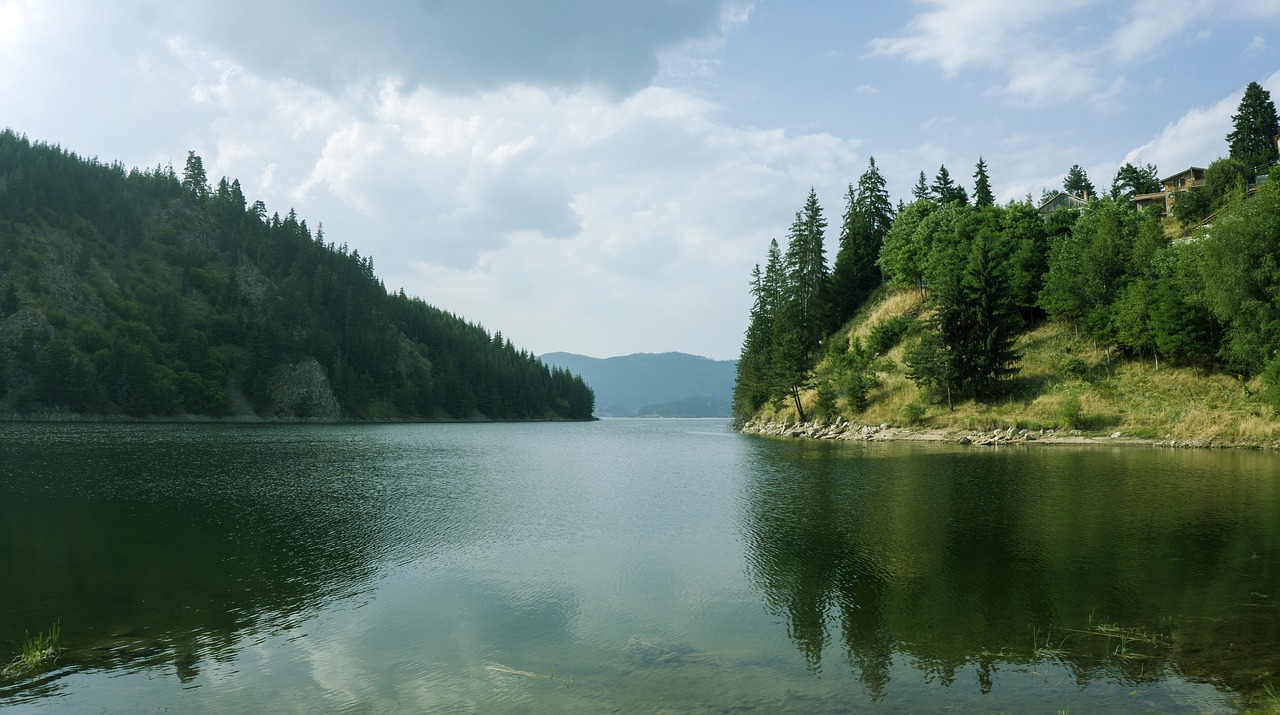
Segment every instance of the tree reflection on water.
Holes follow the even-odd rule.
[[[998,672],[1051,660],[1068,669],[1081,688],[1102,677],[1135,684],[1172,675],[1229,688],[1248,697],[1259,695],[1280,664],[1274,645],[1280,635],[1280,502],[1274,456],[1249,453],[1033,449],[995,451],[818,444],[758,439],[742,505],[751,575],[770,610],[785,618],[790,636],[813,672],[821,671],[837,633],[848,662],[873,698],[879,699],[902,661],[927,681],[949,687],[962,669],[973,668],[984,694],[999,686]]]

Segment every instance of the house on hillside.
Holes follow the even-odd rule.
[[[1037,209],[1038,214],[1045,218],[1059,208],[1065,208],[1077,210],[1083,209],[1088,204],[1087,197],[1083,197],[1064,191],[1059,191],[1054,195],[1043,201]]]
[[[1205,168],[1192,166],[1167,178],[1161,180],[1162,191],[1151,193],[1135,195],[1131,200],[1138,209],[1144,209],[1150,206],[1160,206],[1162,216],[1171,214],[1173,204],[1178,193],[1203,186],[1204,180]]]

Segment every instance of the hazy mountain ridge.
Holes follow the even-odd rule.
[[[606,358],[597,358],[565,352],[554,352],[539,356],[544,363],[560,367],[580,376],[595,392],[597,416],[723,417],[731,414],[731,399],[737,364],[735,360],[719,360],[677,352],[657,353],[642,353]]]

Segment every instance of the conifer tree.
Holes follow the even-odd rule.
[[[1064,181],[1063,188],[1066,192],[1082,198],[1091,197],[1095,195],[1095,190],[1084,169],[1076,164],[1069,169]]]
[[[210,195],[210,189],[202,160],[194,151],[189,151],[185,166],[181,186],[189,195],[202,202]]]
[[[829,281],[824,245],[826,224],[815,191],[811,188],[804,206],[797,214],[789,233],[787,249],[784,258],[787,285],[782,295],[793,317],[798,323],[806,353],[816,348],[825,330],[829,306]]]
[[[1243,163],[1250,175],[1265,173],[1277,160],[1276,136],[1280,131],[1280,122],[1277,118],[1277,111],[1268,91],[1264,89],[1256,82],[1251,82],[1246,88],[1237,112],[1233,117],[1233,129],[1226,138],[1230,148],[1229,156]]]
[[[880,283],[882,279],[878,262],[883,241],[893,222],[893,208],[885,187],[886,183],[872,156],[867,171],[860,177],[856,191],[853,186],[848,187],[846,211],[843,218],[838,252],[832,274],[832,328],[837,327],[850,317]]]
[[[773,381],[776,389],[791,397],[795,408],[802,421],[806,418],[799,396],[810,380],[813,356],[827,328],[829,304],[829,280],[823,243],[826,223],[812,187],[804,206],[797,214],[789,234],[787,249],[783,259],[785,282],[780,293],[781,298],[773,328]]]
[[[974,205],[980,208],[994,205],[994,197],[991,188],[986,165],[984,160],[981,156],[977,163],[975,172]]]
[[[924,171],[920,171],[917,183],[912,190],[913,201],[922,201],[932,198]]]
[[[753,299],[749,324],[740,355],[733,394],[733,411],[736,420],[741,424],[768,402],[773,395],[773,338],[776,307],[779,300],[781,257],[777,241],[773,240],[770,245],[765,269],[763,275],[758,264],[753,269],[751,283]]]
[[[1016,364],[1020,357],[1014,346],[1021,323],[1010,286],[1004,258],[998,254],[994,235],[981,229],[972,241],[961,281],[963,299],[957,309],[957,318],[946,332],[954,341],[963,384],[977,397],[989,397],[994,393],[999,383],[1017,372]]]
[[[963,187],[954,183],[945,165],[941,165],[934,182],[931,187],[932,194],[937,197],[938,201],[944,204],[951,203],[963,204],[968,202],[967,193]]]

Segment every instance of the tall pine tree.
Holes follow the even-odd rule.
[[[991,189],[989,177],[987,173],[987,166],[981,155],[976,165],[975,175],[974,205],[979,208],[992,206],[994,203],[994,197]]]
[[[924,172],[920,171],[916,185],[912,188],[912,196],[914,201],[920,201],[927,200],[933,197]]]
[[[1064,191],[1082,198],[1087,198],[1095,195],[1095,190],[1084,169],[1076,163],[1069,169],[1064,181]]]
[[[967,193],[963,187],[955,183],[945,165],[941,165],[931,189],[933,195],[937,197],[938,201],[944,204],[950,203],[965,204],[968,200]]]
[[[1233,117],[1233,130],[1226,138],[1229,145],[1229,156],[1242,162],[1250,175],[1266,173],[1267,169],[1277,161],[1276,137],[1280,130],[1276,109],[1268,91],[1264,89],[1256,82],[1251,82],[1246,88],[1237,112]]]
[[[741,424],[768,402],[774,395],[773,375],[774,371],[773,341],[775,316],[780,296],[781,255],[777,241],[773,240],[770,245],[765,269],[762,275],[758,263],[753,269],[751,283],[753,299],[749,322],[738,364],[733,396],[733,410],[735,419]]]
[[[828,325],[829,297],[829,277],[825,257],[824,241],[826,224],[815,191],[811,188],[804,206],[797,214],[789,234],[787,249],[783,259],[786,278],[781,294],[782,300],[774,326],[774,385],[789,394],[802,421],[805,417],[799,394],[809,382],[813,358]]]
[[[856,191],[851,185],[847,194],[847,205],[842,224],[839,247],[832,273],[832,328],[838,327],[850,318],[882,280],[880,269],[877,263],[884,238],[892,224],[894,212],[886,188],[886,181],[871,157],[867,171],[860,177]]]

